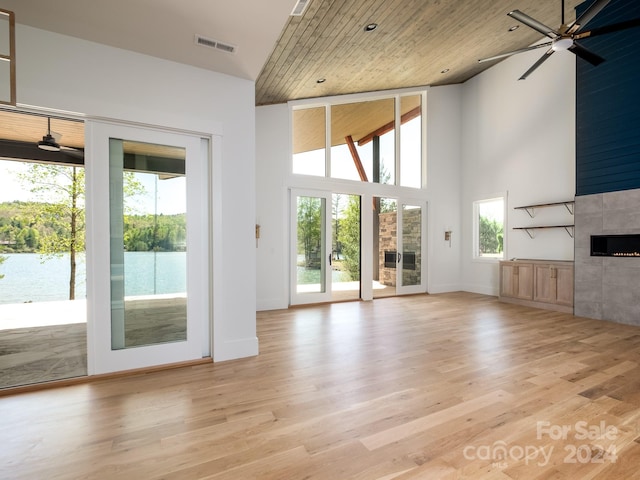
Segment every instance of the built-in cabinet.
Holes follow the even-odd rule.
[[[560,311],[569,313],[573,313],[573,261],[526,260],[500,261],[500,284],[499,299],[506,302],[515,303],[541,308]]]

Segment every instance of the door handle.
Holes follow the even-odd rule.
[[[399,264],[401,260],[402,254],[398,252],[397,257],[397,263]]]
[[[328,257],[329,261],[329,264],[331,267],[332,263],[332,254],[330,253]]]

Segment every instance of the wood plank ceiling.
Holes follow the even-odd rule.
[[[561,0],[311,0],[303,17],[290,17],[256,82],[256,105],[283,103],[290,100],[428,85],[456,84],[467,80],[495,63],[477,63],[478,59],[525,47],[541,39],[542,35],[523,25],[512,33],[508,29],[519,23],[506,15],[515,8],[555,29],[561,25]],[[569,23],[575,19],[575,7],[583,0],[565,0],[565,22]],[[370,23],[378,23],[378,29],[366,33],[364,27]]]

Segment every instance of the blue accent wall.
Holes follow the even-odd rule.
[[[576,195],[584,195],[640,188],[640,26],[622,31],[584,39],[578,42],[607,60],[596,67],[581,59],[577,58],[576,99]],[[640,17],[640,0],[613,0],[584,28],[586,30]],[[576,8],[578,16],[593,0],[588,0]]]

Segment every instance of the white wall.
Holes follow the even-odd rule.
[[[461,107],[461,86],[429,88],[427,95],[427,113],[428,189],[422,192],[398,189],[401,193],[417,200],[423,199],[428,202],[427,260],[428,264],[428,291],[433,293],[460,290],[460,141],[462,112]],[[256,218],[261,227],[261,235],[257,250],[257,310],[287,308],[289,299],[288,284],[288,228],[287,189],[291,183],[308,188],[327,189],[345,187],[346,181],[330,181],[319,178],[292,178],[290,174],[290,122],[288,105],[257,107],[256,120],[256,169],[257,177]],[[350,189],[355,193],[370,195],[376,186],[352,182]],[[444,239],[444,229],[450,227],[454,233],[451,246]]]
[[[257,107],[256,112],[256,144],[257,148],[256,163],[256,223],[261,226],[261,233],[258,241],[256,278],[257,290],[257,310],[268,310],[288,307],[288,228],[287,189],[286,180],[289,174],[289,140],[290,136],[289,119],[289,108],[287,103],[273,106]]]
[[[255,323],[255,249],[254,230],[255,206],[255,132],[254,83],[248,81],[28,27],[18,24],[16,33],[17,57],[17,96],[19,104],[76,112],[90,116],[103,117],[220,135],[223,141],[213,149],[219,153],[213,158],[214,195],[214,266],[213,293],[214,337],[213,354],[216,361],[255,355],[258,351]]]
[[[537,210],[535,218],[531,220],[525,211],[513,210],[516,206],[574,199],[575,192],[575,57],[569,52],[557,52],[525,81],[516,80],[541,56],[540,50],[511,57],[463,84],[462,173],[462,220],[463,224],[462,271],[464,290],[493,295],[498,294],[498,267],[496,263],[483,263],[472,260],[472,202],[502,192],[508,192],[506,246],[507,258],[573,259],[573,239],[562,229],[537,231],[536,238],[530,239],[524,231],[513,231],[511,227],[547,224],[573,223],[573,218],[563,207]]]
[[[429,262],[428,266],[429,276],[429,293],[437,293],[460,290],[461,286],[461,268],[460,255],[462,243],[460,211],[461,193],[461,151],[460,138],[462,130],[462,107],[461,98],[462,88],[459,84],[454,86],[434,87],[429,89],[427,99],[427,187],[429,202]],[[447,229],[452,231],[451,242],[444,240],[444,233]]]

